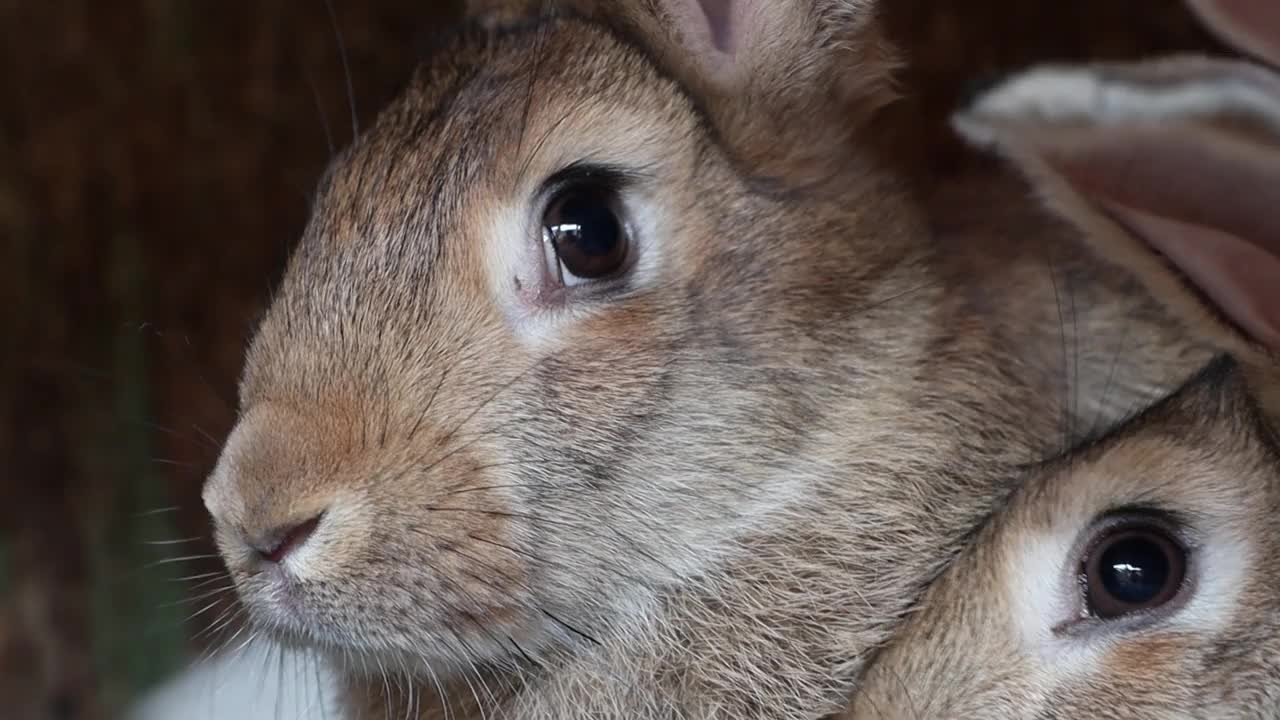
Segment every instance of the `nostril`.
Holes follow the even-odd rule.
[[[294,550],[304,544],[314,532],[323,516],[323,512],[304,522],[290,527],[283,527],[265,534],[258,541],[249,543],[265,561],[279,563]]]

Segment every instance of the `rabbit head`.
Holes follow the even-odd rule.
[[[1073,397],[1069,379],[1129,402],[1172,381],[1188,343],[1143,309],[1130,327],[1124,364],[1082,342],[1065,358],[1060,299],[1036,250],[941,238],[898,177],[864,143],[820,141],[858,131],[848,120],[809,132],[836,105],[882,106],[885,66],[870,60],[851,76],[836,71],[845,60],[880,47],[869,2],[658,1],[590,6],[512,24],[481,25],[449,37],[401,96],[323,178],[310,223],[247,353],[238,422],[204,491],[222,553],[258,632],[322,651],[341,667],[355,717],[411,716],[425,693],[477,698],[522,718],[754,715],[795,719],[842,706],[861,663],[974,525],[1007,491],[1008,467],[1057,446]],[[1129,300],[1102,292],[1076,314],[1084,341],[1119,334],[1111,320]]]
[[[1086,235],[1096,253],[1132,271],[1194,331],[1237,356],[1219,359],[1167,399],[1102,438],[1034,470],[927,593],[896,639],[870,665],[846,718],[1214,717],[1273,718],[1280,703],[1280,596],[1275,575],[1279,570],[1280,461],[1275,432],[1280,316],[1275,289],[1280,273],[1280,230],[1273,207],[1280,182],[1280,82],[1264,68],[1243,62],[1183,58],[1127,65],[1035,69],[990,89],[956,123],[968,139],[998,147],[1027,172],[1051,208],[1091,231]],[[1280,16],[1269,2],[1198,2],[1196,7],[1226,36],[1264,56],[1274,51]]]
[[[1280,448],[1235,361],[1226,356],[1192,379],[1185,388],[1105,437],[1036,469],[926,594],[893,643],[870,665],[846,717],[851,719],[1158,718],[1269,718],[1280,708],[1280,536]]]
[[[804,495],[847,396],[864,397],[865,415],[896,414],[878,377],[923,355],[932,319],[920,307],[936,289],[895,304],[894,297],[928,284],[911,246],[889,240],[912,232],[913,217],[889,179],[869,173],[843,197],[798,196],[743,177],[702,110],[682,84],[618,25],[558,14],[528,24],[464,32],[452,38],[370,130],[337,161],[322,183],[310,224],[248,352],[240,390],[241,416],[204,491],[223,553],[254,620],[281,636],[341,653],[376,654],[390,667],[524,661],[561,646],[594,642],[652,604],[663,591],[701,573],[765,517]],[[704,29],[695,56],[721,84],[779,81],[791,66],[767,67],[777,42],[826,48],[823,28],[841,18],[856,35],[858,6],[832,1],[848,13],[765,8]],[[663,13],[702,12],[696,3],[669,2]]]

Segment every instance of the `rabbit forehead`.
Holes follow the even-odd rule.
[[[1070,577],[1069,564],[1079,555],[1091,529],[1102,517],[1120,511],[1143,509],[1166,514],[1185,525],[1184,541],[1201,559],[1196,562],[1226,587],[1241,589],[1248,585],[1247,571],[1268,542],[1255,531],[1276,501],[1267,465],[1250,458],[1237,459],[1239,448],[1219,449],[1207,441],[1202,445],[1177,436],[1153,433],[1116,441],[1093,457],[1074,457],[1068,464],[1040,479],[1015,501],[1002,531],[1004,547],[1016,548],[1006,556],[1006,573],[1011,576],[1025,575],[1028,569],[1055,568],[1059,576]],[[1043,624],[1048,604],[1027,609]],[[1035,592],[1062,594],[1060,586],[1040,588]],[[1215,607],[1212,614],[1218,618],[1225,607]],[[1196,613],[1183,613],[1193,622]]]
[[[1221,450],[1208,442],[1203,445],[1172,435],[1152,433],[1117,441],[1092,458],[1077,457],[1016,499],[1003,532],[1005,587],[1018,590],[1014,603],[1024,637],[1035,645],[1045,641],[1048,619],[1065,619],[1059,598],[1070,588],[1071,567],[1092,524],[1108,513],[1131,508],[1147,508],[1166,513],[1186,523],[1186,539],[1196,556],[1196,572],[1202,575],[1199,589],[1210,588],[1181,611],[1170,629],[1220,630],[1232,616],[1234,599],[1253,582],[1250,572],[1262,553],[1270,550],[1265,534],[1256,532],[1260,523],[1264,524],[1276,500],[1266,466],[1250,458],[1236,459],[1236,449]]]
[[[1151,507],[1198,522],[1220,524],[1247,517],[1270,489],[1258,461],[1247,449],[1236,446],[1218,446],[1214,436],[1203,436],[1193,443],[1184,433],[1195,432],[1195,427],[1170,428],[1170,433],[1148,433],[1119,440],[1095,457],[1073,463],[1064,470],[1050,491],[1056,496],[1055,506],[1071,508],[1073,519],[1086,521],[1101,512],[1132,506]]]
[[[571,18],[496,34],[465,37],[449,47],[444,60],[420,70],[414,82],[335,163],[322,182],[310,222],[250,352],[242,394],[252,396],[287,376],[296,381],[289,358],[308,361],[315,382],[327,382],[351,368],[351,357],[332,352],[335,341],[362,335],[365,353],[386,358],[385,344],[420,335],[426,319],[444,343],[461,329],[502,346],[501,309],[493,296],[495,278],[511,279],[505,272],[518,233],[536,231],[535,196],[548,176],[574,162],[598,162],[679,172],[676,163],[695,154],[689,146],[707,138],[698,132],[697,114],[678,86],[658,73],[644,54],[601,27]]]

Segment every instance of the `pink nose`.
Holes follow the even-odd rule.
[[[282,527],[262,535],[250,541],[250,546],[265,560],[272,563],[278,563],[284,560],[294,550],[306,543],[318,525],[323,515],[321,513],[299,524],[288,527]]]

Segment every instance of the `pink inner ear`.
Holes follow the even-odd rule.
[[[702,78],[714,85],[732,85],[735,65],[735,56],[741,49],[744,20],[742,14],[751,0],[652,0],[665,9],[667,18],[672,22],[684,50]]]
[[[1119,205],[1142,209],[1161,217],[1232,233],[1280,258],[1280,148],[1231,139],[1207,129],[1188,126],[1148,125],[1090,131],[1049,152],[1048,161],[1089,196],[1103,198]]]
[[[1127,227],[1173,264],[1238,327],[1272,349],[1280,350],[1280,153],[1275,148],[1219,138],[1206,129],[1156,126],[1096,131],[1052,150],[1047,159],[1080,191],[1114,213]]]
[[[1280,258],[1241,238],[1218,230],[1181,222],[1108,202],[1109,209],[1126,226],[1169,260],[1226,316],[1255,340],[1274,351],[1280,351]]]
[[[698,0],[707,24],[710,38],[714,47],[722,53],[729,54],[733,52],[732,4],[734,0]]]

